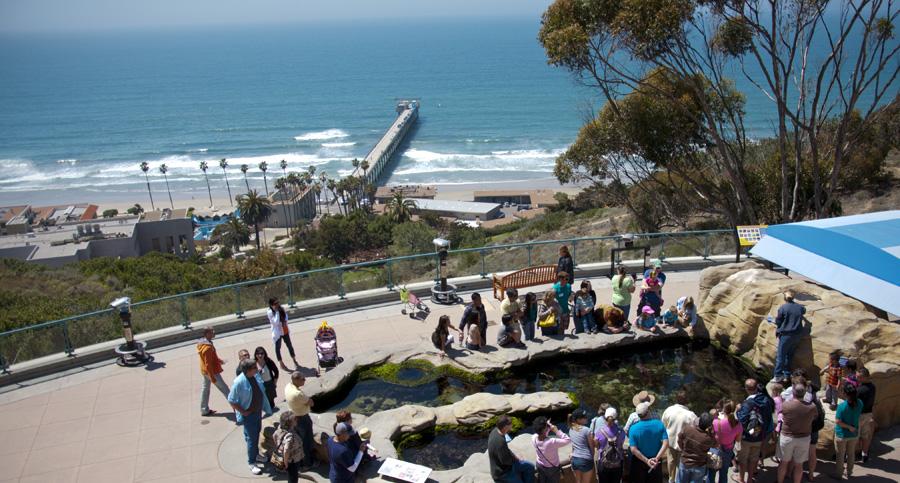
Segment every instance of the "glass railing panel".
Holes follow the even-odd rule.
[[[134,334],[140,334],[170,327],[179,327],[184,325],[184,313],[179,298],[152,301],[146,304],[132,305],[132,323]],[[116,320],[118,316],[114,315],[112,320]],[[121,335],[121,329],[118,334]]]
[[[343,280],[345,292],[349,293],[387,287],[388,275],[385,265],[369,265],[361,267],[354,267],[344,271]]]
[[[436,258],[430,255],[428,256],[392,260],[390,264],[391,281],[394,286],[401,286],[421,282],[433,281],[436,276]],[[459,277],[458,266],[453,263],[453,258],[451,255],[450,262],[451,262],[446,271],[449,277]]]
[[[54,326],[9,334],[0,338],[0,357],[2,357],[2,365],[9,366],[42,357],[65,352],[66,346],[64,331],[62,325],[54,325]]]
[[[194,322],[218,317],[235,315],[237,312],[237,294],[233,288],[228,287],[186,296],[184,299],[187,309],[188,318],[190,322]]]

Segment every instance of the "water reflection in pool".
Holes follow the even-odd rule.
[[[332,405],[331,410],[345,408],[357,413],[368,414],[409,404],[436,406],[453,403],[470,394],[481,392],[513,394],[543,391],[562,391],[574,393],[583,407],[592,414],[601,403],[607,402],[620,409],[620,416],[623,421],[633,409],[632,398],[640,390],[650,390],[657,394],[656,409],[660,411],[668,406],[676,390],[683,389],[687,392],[689,407],[696,412],[708,410],[722,398],[743,399],[743,380],[752,375],[741,363],[727,354],[707,345],[689,344],[656,348],[635,353],[626,350],[563,360],[539,361],[527,367],[515,370],[507,377],[484,384],[474,384],[450,377],[431,377],[420,369],[403,369],[397,376],[403,381],[428,381],[410,386],[373,379],[359,381],[339,403]],[[471,453],[486,450],[486,434],[470,435],[445,433],[426,436],[418,447],[405,449],[402,456],[405,460],[439,469],[460,467]]]

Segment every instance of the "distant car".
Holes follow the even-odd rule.
[[[510,202],[505,202],[503,205],[504,208],[509,208],[511,206]]]
[[[517,206],[517,210],[519,211],[526,210],[530,209],[530,205],[524,204],[520,204]]]

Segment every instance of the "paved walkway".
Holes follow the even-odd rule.
[[[121,368],[111,363],[82,370],[0,394],[0,481],[41,482],[220,482],[245,480],[225,473],[219,466],[219,445],[236,426],[226,417],[203,418],[199,414],[200,376],[194,344],[182,345],[154,351],[155,361],[149,368]],[[314,365],[313,331],[323,317],[337,328],[340,354],[348,354],[376,347],[382,348],[428,337],[440,315],[449,314],[456,325],[463,306],[441,307],[428,303],[434,310],[425,322],[401,315],[399,303],[296,321],[291,324],[292,336],[302,366]],[[226,380],[234,372],[237,350],[262,346],[272,353],[273,349],[268,326],[221,336],[215,340],[219,354],[225,361]],[[696,295],[698,272],[670,273],[665,297],[671,302],[681,295]],[[876,449],[894,460],[879,475],[896,474],[900,443],[900,434],[893,430]],[[608,299],[610,292],[607,279],[594,279],[594,287],[602,301]],[[499,304],[484,294],[489,320],[499,321]],[[224,412],[229,407],[220,393],[212,390],[210,407]],[[489,341],[495,340],[497,326],[489,327]],[[860,467],[857,473],[863,475],[866,469]],[[287,379],[281,378],[279,386],[286,384]]]

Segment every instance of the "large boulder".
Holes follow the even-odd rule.
[[[813,283],[761,268],[748,268],[735,265],[717,270],[704,270],[700,285],[710,287],[698,311],[710,339],[734,354],[742,357],[769,372],[773,369],[777,343],[774,326],[766,321],[768,317],[775,317],[778,308],[783,302],[783,292],[789,289],[795,291],[797,301],[806,307],[806,326],[809,334],[801,341],[792,363],[793,367],[802,367],[813,377],[817,377],[822,367],[827,366],[829,353],[838,349],[868,368],[878,389],[874,412],[874,416],[879,427],[886,427],[900,422],[900,325],[881,319],[867,309],[864,304],[841,293]],[[721,277],[730,271],[730,276]]]
[[[731,275],[739,271],[755,268],[764,268],[763,264],[754,260],[749,260],[738,263],[711,266],[702,270],[700,280],[698,286],[698,299],[695,301],[698,306],[703,303],[712,287],[713,287]]]

